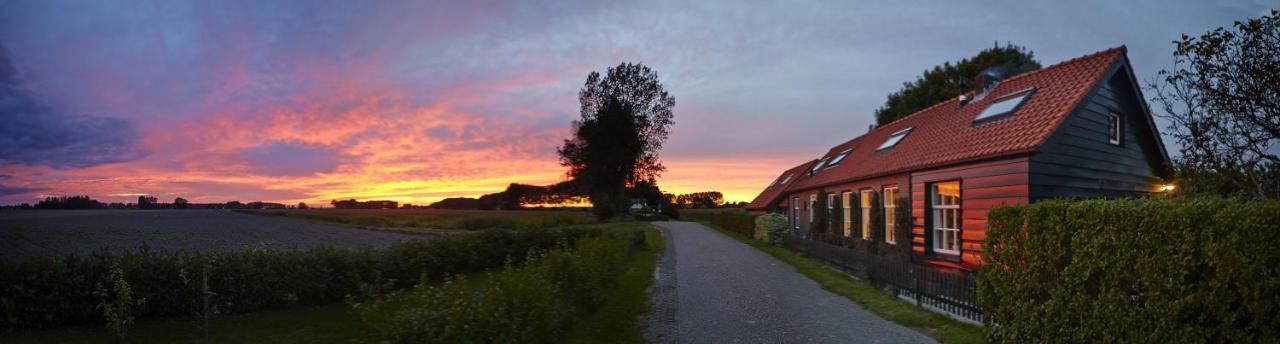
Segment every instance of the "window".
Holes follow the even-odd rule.
[[[823,158],[817,163],[813,166],[810,172],[811,174],[815,173],[820,169],[823,167],[827,160],[827,158]]]
[[[878,150],[882,150],[894,147],[910,133],[913,128],[907,128],[894,133],[876,149]]]
[[[895,230],[896,228],[896,212],[898,193],[898,188],[896,187],[884,187],[883,197],[885,226],[885,242],[892,244],[896,244]]]
[[[871,204],[872,194],[873,190],[867,189],[860,192],[861,221],[862,239],[867,240],[871,240],[871,228],[870,224]]]
[[[788,182],[792,175],[793,174],[786,174],[778,179],[772,184],[769,186],[771,187],[784,184]]]
[[[951,182],[935,183],[931,185],[931,198],[933,243],[932,248],[934,252],[946,254],[960,255],[960,233],[961,229],[960,210],[960,185],[958,181]]]
[[[975,123],[1007,115],[1012,115],[1025,100],[1033,93],[1034,89],[1024,89],[1007,95],[995,100],[991,104],[975,117],[974,121]]]
[[[1108,116],[1108,139],[1111,144],[1116,145],[1120,145],[1121,141],[1121,135],[1122,131],[1121,125],[1120,114],[1115,112],[1111,112]]]
[[[814,194],[810,196],[808,207],[808,220],[810,224],[813,224],[815,220],[815,213],[814,208],[818,195]]]
[[[792,217],[791,215],[792,225],[794,230],[799,230],[799,226],[800,222],[799,220],[800,210],[800,202],[798,197],[793,197],[791,201],[792,209]]]
[[[850,154],[852,149],[846,149],[833,158],[831,160],[827,165],[827,167],[833,167],[837,165],[845,158]]]
[[[847,191],[842,193],[843,223],[843,237],[852,237],[852,201],[851,203],[852,192]]]

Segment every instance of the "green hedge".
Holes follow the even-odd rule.
[[[705,221],[719,228],[740,234],[749,237],[753,236],[755,225],[755,215],[739,210],[713,210],[711,211],[686,211],[681,213],[684,218],[695,221]]]
[[[442,284],[421,284],[414,289],[367,302],[353,304],[371,342],[414,343],[524,343],[561,342],[573,321],[602,305],[611,290],[624,260],[635,250],[644,247],[645,238],[642,230],[610,231],[607,236],[579,241],[573,248],[535,254],[523,268],[513,264],[479,282],[457,278]]]
[[[424,278],[430,279],[500,267],[509,262],[519,263],[530,250],[543,250],[575,242],[583,238],[600,236],[599,228],[577,228],[515,231],[490,230],[471,235],[403,241],[382,249],[343,250],[325,247],[302,251],[253,249],[241,251],[200,253],[158,250],[146,248],[117,255],[103,253],[59,258],[43,257],[20,261],[0,261],[0,332],[41,329],[66,324],[102,323],[103,316],[97,305],[107,300],[93,292],[111,284],[109,273],[113,266],[121,267],[136,299],[146,299],[135,315],[143,317],[161,317],[205,314],[204,295],[208,291],[212,313],[240,313],[287,305],[318,305],[342,301],[344,296],[358,292],[364,285],[379,285],[400,288],[411,287]],[[202,281],[207,271],[207,289]]]
[[[999,208],[990,212],[983,267],[978,274],[978,293],[991,339],[996,342],[1134,342],[1138,343],[1227,342],[1280,342],[1280,224],[1280,202],[1198,198],[1164,199],[1147,198],[1123,200],[1045,201],[1026,206]]]

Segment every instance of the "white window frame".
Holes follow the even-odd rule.
[[[831,159],[827,164],[827,168],[837,166],[841,162],[851,153],[852,149],[846,149]]]
[[[834,193],[830,193],[832,194],[827,194],[827,201],[826,218],[828,222],[824,231],[829,230],[833,227],[831,220],[833,218],[834,210],[834,204],[838,195]]]
[[[898,131],[894,133],[881,144],[876,150],[878,151],[888,149],[896,146],[910,134],[914,127],[909,127]]]
[[[929,196],[932,219],[932,225],[931,234],[933,238],[932,250],[937,253],[953,255],[959,255],[962,248],[962,215],[961,204],[962,193],[956,197],[955,204],[940,204],[941,198],[938,191],[939,185],[955,183],[958,193],[960,189],[960,181],[945,181],[930,184]],[[953,214],[954,228],[944,227],[948,213]],[[954,243],[955,250],[949,248],[949,243]]]
[[[896,212],[897,204],[896,199],[900,189],[896,186],[883,187],[883,208],[885,213],[883,217],[885,221],[885,241],[890,244],[896,244]],[[890,197],[890,192],[892,191],[894,197]]]
[[[1019,109],[1029,98],[1035,90],[1034,88],[1028,88],[1007,94],[997,98],[989,104],[975,118],[973,122],[978,123],[990,119],[1001,117],[1007,115],[1011,115]]]
[[[1122,117],[1118,112],[1112,111],[1108,113],[1108,142],[1117,146],[1121,145],[1123,134],[1123,124]]]
[[[871,240],[871,225],[870,221],[871,207],[871,193],[875,191],[872,189],[864,189],[859,192],[860,197],[859,201],[862,216],[861,227],[861,236],[863,240]]]
[[[822,169],[825,164],[826,164],[828,160],[829,159],[824,157],[824,158],[820,160],[817,164],[813,166],[810,172],[811,175]]]
[[[792,226],[794,230],[799,230],[800,222],[801,224],[799,217],[801,213],[800,210],[800,202],[798,197],[792,197],[791,201],[792,203],[792,214],[791,218],[792,222]]]
[[[842,231],[844,237],[852,237],[852,217],[851,219],[852,211],[852,191],[846,191],[842,193],[843,222]]]
[[[814,207],[816,203],[817,198],[817,194],[811,194],[810,197],[808,207],[808,221],[810,225],[810,230],[813,230],[812,225],[815,224],[815,212]]]

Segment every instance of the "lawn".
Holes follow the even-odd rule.
[[[800,272],[817,283],[825,289],[845,297],[852,301],[886,319],[921,331],[943,343],[987,343],[986,337],[982,327],[965,324],[941,314],[935,313],[902,300],[885,291],[858,280],[821,262],[801,255],[781,247],[774,246],[731,231],[720,228],[705,221],[698,221],[706,225],[716,229],[722,233],[769,254],[793,266]]]
[[[373,229],[390,229],[413,232],[430,232],[438,230],[475,230],[495,228],[544,228],[578,224],[592,223],[588,212],[571,210],[524,210],[514,211],[492,210],[451,210],[429,209],[288,209],[286,210],[242,210],[246,212],[261,215],[278,216],[349,225]]]

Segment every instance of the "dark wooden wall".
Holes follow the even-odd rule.
[[[981,264],[982,243],[985,239],[988,211],[1000,205],[1019,205],[1028,203],[1029,188],[1028,181],[1029,161],[1025,156],[998,160],[972,163],[953,167],[912,172],[910,193],[912,208],[912,251],[920,258],[939,265],[967,269],[975,268]],[[926,183],[952,181],[960,181],[962,222],[961,227],[961,253],[959,257],[935,256],[930,253],[927,245],[931,242],[927,237],[930,233],[925,229],[931,224]]]
[[[1161,150],[1159,139],[1153,134],[1147,113],[1138,102],[1142,100],[1135,91],[1126,65],[1122,63],[1114,67],[1110,78],[1099,85],[1030,158],[1030,201],[1055,198],[1130,197],[1144,195],[1157,190],[1164,172],[1164,154]],[[1108,113],[1113,111],[1122,114],[1122,138],[1119,147],[1108,141]]]

